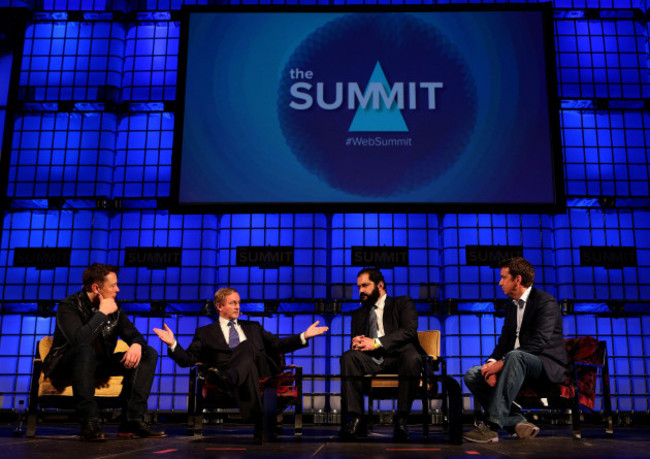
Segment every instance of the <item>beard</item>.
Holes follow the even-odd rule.
[[[379,298],[380,297],[380,293],[377,286],[376,285],[370,295],[363,293],[360,294],[360,301],[362,305],[367,306],[374,306]]]

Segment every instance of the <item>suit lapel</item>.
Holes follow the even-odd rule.
[[[229,348],[223,332],[218,318],[217,321],[213,323],[212,332],[212,336],[215,341],[215,347],[222,347]]]
[[[530,293],[526,304],[522,321],[521,329],[524,330],[531,318],[534,314],[534,310],[537,309],[538,305],[536,301],[536,290],[533,286]]]
[[[253,334],[250,322],[240,320],[238,321],[241,327],[243,332],[246,336],[246,339],[249,340],[253,339],[252,343],[253,342],[255,342],[253,338]],[[241,336],[240,339],[241,341]]]
[[[385,302],[383,316],[383,320],[384,332],[386,335],[394,331],[394,326],[394,311],[395,305],[392,297],[387,296]]]

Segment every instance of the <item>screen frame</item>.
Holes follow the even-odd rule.
[[[510,4],[488,5],[483,4],[398,6],[394,5],[347,5],[336,6],[256,5],[182,6],[181,11],[181,26],[179,42],[177,85],[172,156],[172,165],[169,202],[171,211],[177,213],[351,213],[365,212],[398,213],[496,213],[557,214],[565,212],[566,204],[560,122],[560,99],[558,93],[553,8],[551,3],[534,4]],[[508,11],[540,12],[542,16],[544,59],[546,74],[551,164],[554,195],[553,202],[543,203],[503,203],[385,202],[212,202],[189,203],[180,201],[180,186],[182,155],[190,16],[199,13],[325,13],[352,13],[403,12],[407,13],[454,12],[482,12]]]
[[[12,198],[8,196],[9,176],[13,138],[13,132],[15,117],[19,110],[19,100],[18,91],[27,22],[29,12],[23,8],[7,8],[0,10],[0,14],[6,17],[11,17],[14,21],[14,27],[13,31],[14,35],[14,46],[7,101],[2,144],[0,147],[0,187],[3,191],[2,199],[0,197],[0,210],[5,211],[10,208],[10,203]]]

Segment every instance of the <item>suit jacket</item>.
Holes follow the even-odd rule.
[[[185,351],[178,343],[173,352],[169,349],[168,354],[180,367],[190,367],[198,363],[224,370],[228,368],[228,363],[233,352],[228,345],[218,320],[211,324],[198,328],[190,345]],[[302,343],[299,333],[285,338],[280,338],[264,329],[258,322],[246,320],[237,320],[246,335],[247,340],[251,341],[260,354],[266,357],[260,366],[260,377],[272,376],[277,370],[277,355],[287,353],[305,347]]]
[[[379,339],[383,347],[376,350],[377,354],[388,355],[398,355],[404,352],[417,352],[421,354],[425,354],[419,343],[417,335],[418,323],[418,313],[410,296],[403,296],[395,298],[387,296],[384,309],[383,318],[385,336]],[[364,306],[352,311],[352,320],[351,329],[353,337],[362,335],[369,336],[369,317],[371,306]]]
[[[557,384],[566,381],[568,361],[563,336],[563,325],[560,307],[553,296],[532,286],[531,291],[526,304],[519,336],[520,345],[519,350],[535,355],[540,358],[549,381]],[[497,344],[490,358],[500,360],[508,352],[514,349],[516,339],[517,317],[517,306],[511,302],[506,310],[505,321]]]

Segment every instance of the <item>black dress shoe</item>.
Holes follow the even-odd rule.
[[[339,434],[340,438],[345,441],[353,441],[360,437],[367,436],[365,429],[362,422],[361,417],[357,416],[351,416],[349,421],[343,426]]]
[[[402,443],[407,443],[410,439],[409,433],[407,427],[407,418],[398,417],[393,420],[394,427],[393,440],[395,442]]]
[[[87,441],[106,441],[106,436],[101,427],[100,420],[96,418],[92,418],[82,422],[80,435],[82,440]]]
[[[125,437],[157,438],[168,436],[163,430],[153,428],[141,420],[133,420],[129,421],[123,421],[120,425],[118,431],[118,436]]]

